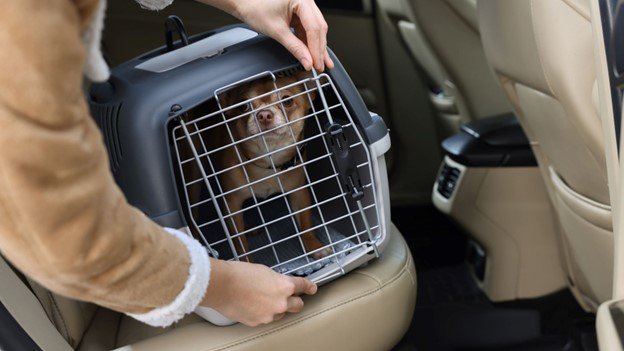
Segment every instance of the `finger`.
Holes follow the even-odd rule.
[[[308,42],[307,41],[305,30],[304,31],[303,27],[299,26],[300,27],[295,27],[295,35],[304,43]],[[324,59],[324,63],[326,68],[332,68],[334,67],[334,63],[329,56],[327,49],[325,46],[325,50],[323,55]]]
[[[276,315],[275,314],[273,321],[278,321],[282,319],[285,315],[285,313],[281,313]]]
[[[327,39],[328,27],[322,14],[320,10],[317,6],[314,6],[316,10],[317,16],[321,22],[320,45],[319,59],[323,65],[322,70],[324,70],[325,66],[325,56],[327,52]]]
[[[323,72],[325,68],[325,64],[324,61],[327,44],[326,40],[326,36],[324,32],[321,32],[320,35],[319,41],[319,45],[318,60],[320,64],[319,71]]]
[[[322,49],[321,44],[321,34],[320,30],[313,29],[315,30],[306,30],[306,42],[308,43],[308,47],[312,55],[313,65],[318,71],[322,71],[324,68],[322,57],[320,54]]]
[[[316,69],[321,72],[325,70],[324,59],[324,53],[326,49],[326,32],[324,29],[325,24],[321,15],[320,19],[322,28],[319,31],[314,33],[312,40],[316,42],[316,45],[313,45],[310,49],[311,51],[314,50],[315,54],[313,57]]]
[[[304,293],[309,295],[313,295],[316,291],[317,289],[316,284],[315,284],[308,279],[299,277],[290,277],[295,286],[293,295],[300,295]]]
[[[288,29],[276,36],[276,40],[281,44],[296,58],[300,61],[305,70],[311,70],[313,63],[312,57],[309,51],[307,46],[299,39]]]
[[[335,65],[333,61],[329,55],[329,53],[326,49],[325,54],[325,64],[328,69],[330,69],[334,68]]]
[[[324,69],[321,43],[321,34],[326,26],[326,24],[322,17],[317,15],[316,6],[312,1],[303,6],[295,7],[296,14],[302,26],[305,31],[306,39],[310,53],[311,53],[314,67],[318,70]]]
[[[301,311],[302,310],[304,306],[304,302],[303,301],[300,297],[292,296],[287,299],[287,312],[293,313],[297,313]]]

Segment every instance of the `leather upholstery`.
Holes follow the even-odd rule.
[[[589,5],[587,0],[563,0],[543,1],[539,0],[511,1],[479,0],[478,4],[480,32],[487,59],[497,75],[520,120],[533,146],[564,234],[562,242],[567,258],[568,274],[572,282],[572,288],[586,308],[592,309],[598,304],[611,296],[613,236],[602,125],[594,104],[595,68]]]
[[[255,328],[250,328],[240,324],[227,327],[217,327],[191,316],[187,318],[178,326],[170,330],[152,328],[123,316],[118,333],[117,346],[131,345],[132,350],[198,350],[260,350],[295,349],[299,351],[308,350],[388,350],[400,340],[410,324],[415,304],[416,290],[416,277],[412,258],[400,233],[393,227],[393,236],[381,257],[368,265],[320,288],[316,296],[305,299],[306,306],[300,314],[290,315],[275,323]]]
[[[239,324],[228,327],[217,327],[192,314],[170,328],[152,328],[131,318],[100,307],[93,313],[92,306],[85,306],[78,302],[43,293],[42,303],[47,312],[55,303],[61,316],[49,317],[64,338],[71,334],[71,345],[79,344],[78,350],[109,350],[116,347],[135,350],[267,350],[285,349],[306,350],[388,350],[397,343],[410,325],[415,305],[416,291],[416,273],[410,252],[400,232],[393,226],[391,238],[381,257],[339,279],[320,288],[315,296],[305,298],[306,305],[303,312],[285,318],[269,325],[252,328]],[[63,324],[70,325],[72,331],[68,334]],[[33,320],[41,321],[41,315],[32,315]],[[81,336],[82,329],[87,331]]]
[[[32,290],[41,304],[47,315],[62,336],[71,346],[76,347],[81,340],[92,319],[97,308],[95,305],[70,299],[56,294],[46,289],[32,280],[28,279],[28,281]]]

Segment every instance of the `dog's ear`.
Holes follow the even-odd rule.
[[[235,104],[240,101],[240,97],[241,93],[240,88],[236,87],[220,94],[219,94],[218,98],[222,108],[224,109]],[[238,114],[237,109],[231,109],[227,111],[226,110],[225,115],[229,117],[232,117]]]

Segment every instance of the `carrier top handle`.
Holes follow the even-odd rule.
[[[167,17],[165,21],[165,36],[167,51],[168,52],[172,51],[176,49],[174,45],[173,38],[173,33],[177,32],[181,42],[181,47],[189,45],[188,37],[182,21],[178,16],[172,15]]]

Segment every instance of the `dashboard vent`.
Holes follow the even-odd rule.
[[[444,163],[441,168],[437,178],[437,190],[444,198],[448,199],[452,196],[461,172],[458,168],[452,167],[445,163]]]

